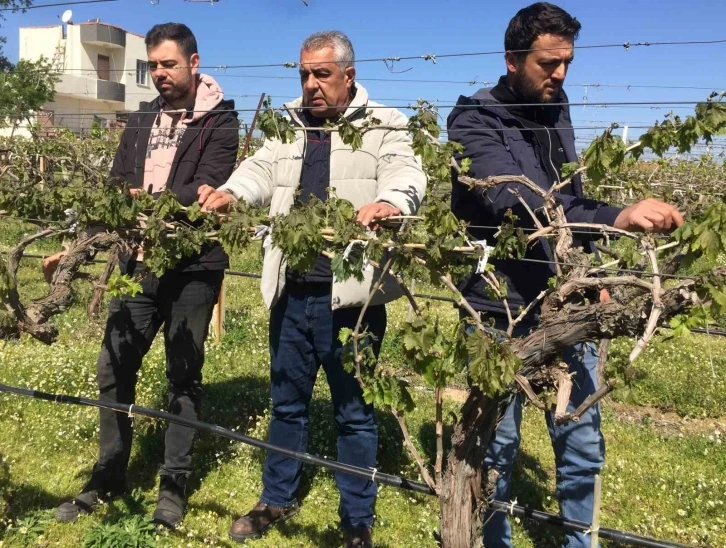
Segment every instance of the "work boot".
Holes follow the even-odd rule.
[[[270,526],[277,522],[283,522],[290,518],[299,512],[299,506],[296,502],[292,505],[288,507],[276,507],[270,506],[262,502],[258,502],[256,506],[248,513],[234,522],[231,527],[229,533],[231,539],[237,542],[241,543],[247,540],[261,538]]]
[[[155,524],[171,529],[175,529],[182,520],[186,506],[186,488],[187,478],[186,474],[161,474],[160,479],[159,493],[157,505],[152,518]]]
[[[91,514],[102,502],[108,502],[114,498],[123,494],[126,490],[125,475],[115,475],[108,469],[101,468],[96,464],[90,479],[78,496],[71,500],[63,503],[55,509],[55,519],[60,522],[73,522],[83,515]]]
[[[346,529],[344,532],[344,544],[345,548],[373,548],[372,535],[371,528],[356,528],[352,529]]]

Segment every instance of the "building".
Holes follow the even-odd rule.
[[[105,127],[112,127],[126,120],[127,113],[138,110],[140,102],[153,100],[158,94],[152,83],[148,69],[146,50],[143,36],[97,20],[88,23],[20,28],[20,58],[34,61],[43,56],[49,60],[60,75],[60,80],[56,85],[54,102],[46,104],[37,119],[42,125],[66,127],[79,134],[86,134],[95,123]]]

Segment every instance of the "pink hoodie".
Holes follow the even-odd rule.
[[[191,117],[186,117],[186,110],[173,110],[160,98],[161,109],[151,130],[145,161],[143,187],[148,190],[151,184],[151,193],[159,192],[165,189],[175,155],[188,124],[198,121],[210,111],[215,109],[224,98],[222,89],[212,77],[204,74],[197,74],[197,90],[194,111]]]

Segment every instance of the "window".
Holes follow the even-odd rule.
[[[136,75],[136,84],[143,86],[148,86],[148,61],[137,60]]]

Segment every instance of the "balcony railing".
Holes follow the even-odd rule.
[[[85,23],[80,25],[80,34],[81,42],[105,47],[116,48],[125,48],[126,44],[126,32],[118,28],[108,25],[100,23]]]
[[[56,85],[55,92],[59,95],[80,97],[86,99],[98,100],[125,103],[125,85],[120,83],[109,81],[64,74],[60,76],[60,80]]]

